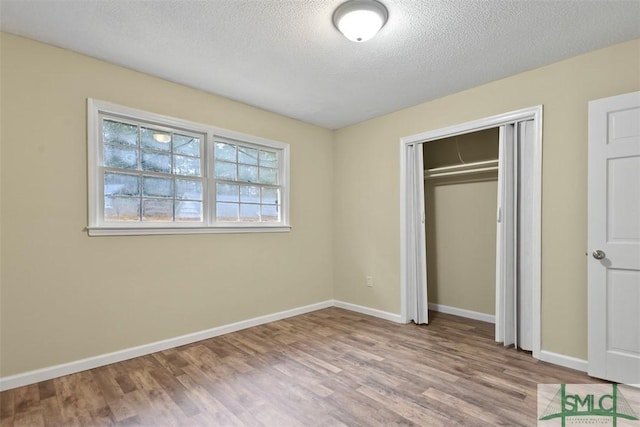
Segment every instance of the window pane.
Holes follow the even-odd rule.
[[[278,207],[275,205],[263,205],[261,206],[262,214],[262,221],[264,222],[268,222],[279,221],[278,212]]]
[[[187,180],[177,179],[176,182],[176,199],[203,200],[202,195],[202,181]]]
[[[143,221],[173,221],[173,200],[145,199],[143,199],[142,217]]]
[[[234,203],[221,203],[217,202],[216,205],[216,221],[223,221],[227,222],[231,221],[236,222],[238,221],[238,204]]]
[[[146,128],[141,128],[141,145],[142,147],[160,151],[170,151],[171,145],[171,134],[163,131]]]
[[[176,221],[202,221],[202,203],[194,201],[176,201]]]
[[[140,200],[137,198],[115,197],[104,197],[104,219],[107,221],[140,221]]]
[[[216,189],[216,201],[221,202],[237,202],[239,199],[239,186],[231,184],[217,184]]]
[[[138,130],[137,126],[109,120],[103,120],[103,141],[121,144],[137,146],[138,136]]]
[[[236,181],[236,164],[219,161],[216,161],[215,166],[215,174],[216,178]]]
[[[240,204],[240,221],[256,222],[260,220],[260,205],[256,204]]]
[[[164,197],[173,197],[173,184],[172,179],[153,177],[143,177],[143,196]]]
[[[260,187],[256,186],[241,186],[240,191],[240,201],[244,203],[260,203]]]
[[[145,151],[143,149],[142,154],[142,169],[150,171],[167,173],[171,173],[171,157],[169,154],[165,154]]]
[[[262,201],[260,201],[264,204],[278,204],[278,189],[274,188],[263,188],[262,191]]]
[[[238,146],[238,163],[253,165],[258,165],[258,150],[246,147]]]
[[[215,147],[215,160],[222,160],[230,162],[236,162],[237,158],[236,157],[236,146],[231,144],[221,143],[223,142],[216,142]]]
[[[138,150],[135,148],[131,148],[122,146],[106,145],[104,147],[104,166],[109,167],[128,169],[138,169]]]
[[[174,135],[173,143],[174,145],[174,152],[179,154],[183,154],[195,157],[200,157],[200,138],[175,134]]]
[[[270,184],[277,184],[278,182],[277,169],[261,167],[260,170],[260,181],[261,183]]]
[[[194,158],[174,155],[174,174],[193,176],[200,176],[200,158]]]
[[[245,182],[258,182],[258,169],[256,166],[238,165],[238,180]]]
[[[277,153],[275,152],[265,151],[261,150],[259,154],[260,158],[260,166],[267,167],[277,168],[278,164],[277,157]]]
[[[133,175],[113,173],[105,173],[104,182],[104,196],[114,195],[136,196],[140,194],[139,183],[139,178],[137,175]]]

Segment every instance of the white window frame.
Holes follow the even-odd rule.
[[[88,158],[88,224],[87,231],[90,236],[131,235],[185,234],[220,233],[274,232],[290,232],[289,215],[289,174],[290,164],[289,144],[184,120],[119,105],[104,101],[89,98],[87,102],[88,134],[87,142]],[[201,152],[201,158],[203,186],[203,221],[195,223],[183,222],[110,222],[104,220],[104,178],[102,132],[101,119],[102,115],[119,117],[124,121],[142,122],[161,128],[165,128],[203,135],[203,148]],[[214,145],[217,139],[229,140],[241,146],[270,150],[278,153],[278,186],[280,190],[280,222],[216,222],[215,213],[215,192],[216,180],[213,173],[214,161]],[[245,184],[242,180],[237,184]]]

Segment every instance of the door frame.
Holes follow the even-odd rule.
[[[407,270],[408,256],[406,244],[408,238],[406,221],[407,207],[407,200],[410,194],[409,185],[406,174],[407,168],[407,159],[406,152],[409,145],[424,143],[435,140],[502,126],[524,120],[533,120],[535,133],[533,140],[533,156],[527,160],[533,172],[533,197],[534,209],[531,216],[529,226],[525,229],[531,233],[531,240],[533,244],[531,263],[533,267],[531,280],[533,297],[532,306],[533,315],[532,334],[532,356],[539,360],[541,348],[541,242],[542,170],[542,121],[543,105],[539,105],[510,112],[404,137],[400,141],[400,263],[401,297],[401,321],[408,324],[408,314],[407,310],[408,292]]]

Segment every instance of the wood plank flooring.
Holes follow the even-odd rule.
[[[336,308],[330,308],[142,357],[7,391],[0,394],[0,426],[7,426],[287,426],[392,426],[396,425],[439,426],[536,426],[536,387],[538,383],[598,383],[583,373],[536,361],[527,353],[501,347],[493,341],[493,325],[433,312],[430,325],[402,325]]]

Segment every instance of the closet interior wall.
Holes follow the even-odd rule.
[[[491,315],[495,315],[496,279],[496,240],[497,170],[455,174],[425,178],[425,192],[427,273],[429,304],[451,307]],[[424,166],[426,171],[466,163],[484,162],[498,159],[499,128],[480,131],[424,143]]]

